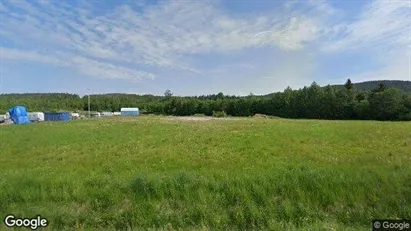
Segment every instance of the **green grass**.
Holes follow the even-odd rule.
[[[138,229],[142,228],[191,230],[196,229],[262,230],[370,230],[372,218],[411,218],[411,123],[400,122],[345,121],[288,120],[284,119],[256,119],[196,121],[169,120],[165,117],[143,116],[136,118],[110,118],[33,124],[21,126],[0,126],[0,219],[10,213],[23,217],[31,217],[39,214],[48,219],[52,230],[74,229],[79,230],[106,229]]]

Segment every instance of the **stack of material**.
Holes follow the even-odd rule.
[[[0,115],[0,123],[4,123],[6,119],[6,115]]]
[[[79,113],[71,113],[71,116],[73,120],[79,119],[80,117]]]
[[[10,116],[9,113],[4,114],[6,115],[0,115],[0,125],[7,125],[12,124],[14,123],[10,120]]]
[[[26,124],[30,123],[30,122],[26,108],[22,106],[17,106],[9,109],[10,118],[13,122],[15,124]]]

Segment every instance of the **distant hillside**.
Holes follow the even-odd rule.
[[[354,83],[354,88],[360,91],[370,91],[375,88],[381,83],[385,84],[388,88],[394,88],[401,89],[402,91],[411,93],[411,81],[390,80],[383,80],[381,81],[369,81],[358,83]],[[343,85],[333,85],[333,86],[338,88],[343,87],[345,86]]]

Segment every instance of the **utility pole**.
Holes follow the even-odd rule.
[[[90,105],[90,89],[86,89],[89,91],[88,94],[88,112],[89,118],[91,118]]]

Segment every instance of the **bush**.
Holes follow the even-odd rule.
[[[411,121],[411,112],[404,114],[399,116],[399,119],[402,121]]]
[[[212,116],[215,117],[221,118],[222,117],[226,117],[227,115],[225,111],[213,111],[213,112]]]

